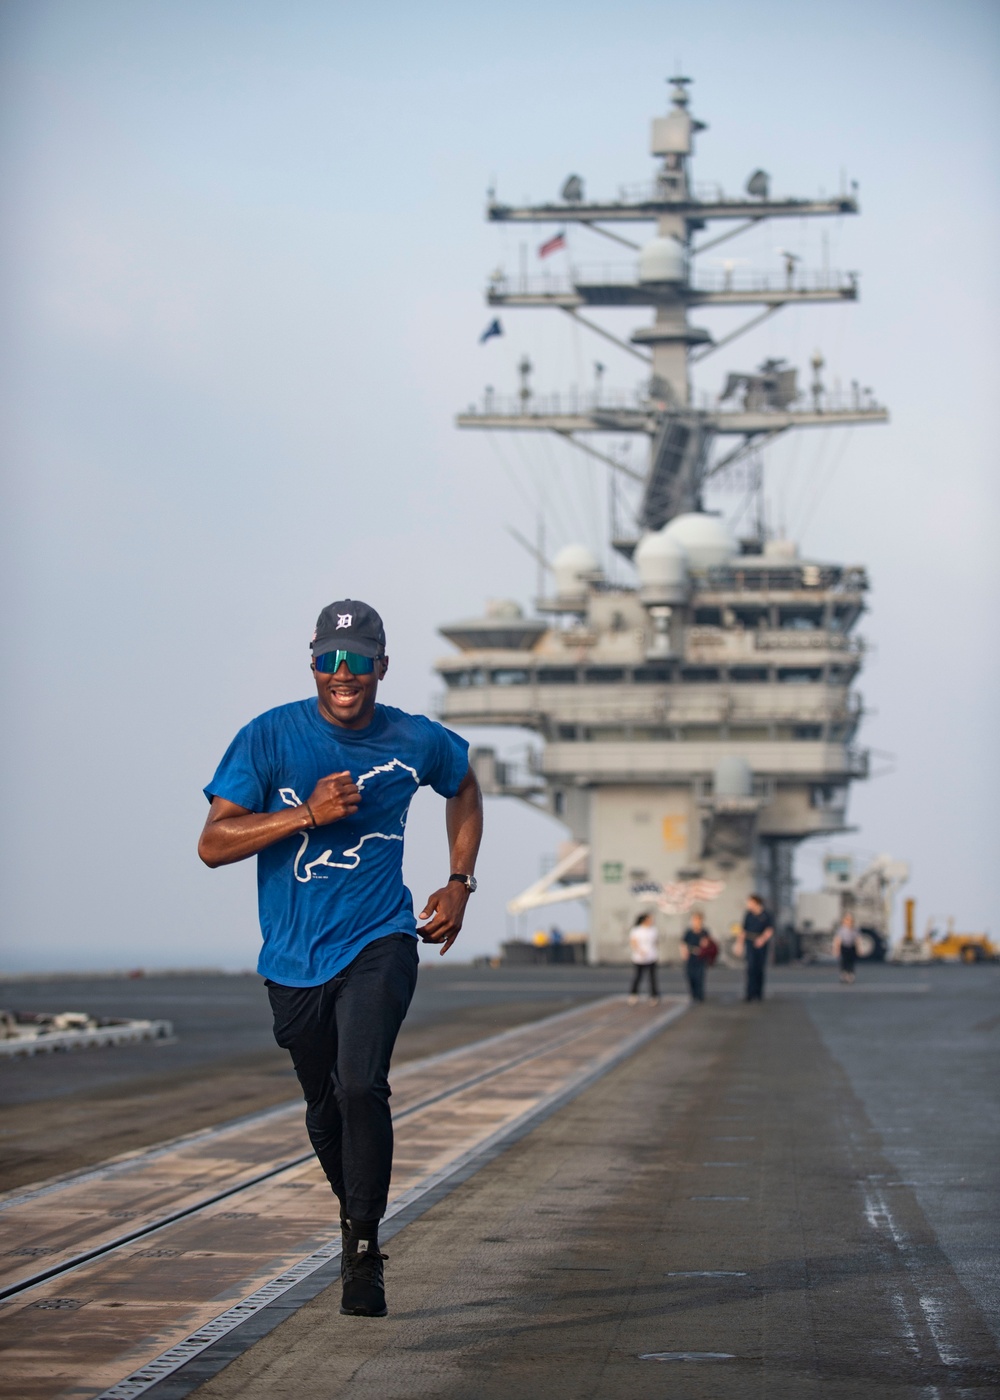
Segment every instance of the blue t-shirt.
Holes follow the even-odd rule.
[[[348,770],[361,793],[360,807],[353,816],[290,836],[258,853],[258,903],[263,942],[257,971],[277,983],[299,987],[320,986],[348,965],[369,942],[397,931],[417,935],[412,898],[402,879],[403,838],[407,811],[418,786],[429,785],[443,797],[454,797],[468,770],[468,742],[428,718],[378,704],[371,724],[361,731],[341,728],[323,719],[315,697],[274,708],[247,724],[232,742],[205,792],[260,813],[301,805],[321,777]]]

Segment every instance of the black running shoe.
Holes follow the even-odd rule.
[[[361,1240],[351,1238],[342,1255],[341,1272],[343,1291],[340,1312],[345,1315],[379,1317],[387,1316],[384,1286],[384,1270],[383,1261],[387,1258],[379,1249],[377,1242]]]

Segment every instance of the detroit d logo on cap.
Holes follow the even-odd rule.
[[[337,614],[337,619],[336,630],[340,630],[342,628],[350,628],[352,625],[352,614],[348,613],[349,614]]]

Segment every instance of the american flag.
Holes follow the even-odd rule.
[[[687,912],[696,904],[709,902],[717,898],[725,888],[724,882],[705,879],[696,879],[691,881],[670,883],[658,886],[651,883],[644,886],[638,896],[640,902],[654,904],[664,913],[675,914]]]
[[[544,258],[553,253],[566,247],[565,231],[561,231],[539,246],[538,251],[539,258]]]

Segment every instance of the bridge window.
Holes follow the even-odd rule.
[[[794,610],[780,609],[780,628],[791,630],[816,630],[822,628],[823,622],[823,614],[821,609]]]
[[[777,677],[779,682],[794,684],[805,684],[819,682],[822,678],[822,668],[778,668]]]
[[[600,667],[594,667],[584,670],[584,680],[589,683],[618,683],[624,680],[624,670],[620,668]]]
[[[482,686],[485,682],[485,674],[479,667],[465,671],[454,671],[443,674],[447,688],[468,688],[474,686]]]
[[[844,787],[831,784],[814,784],[810,790],[810,800],[812,808],[822,810],[841,809],[846,805],[847,793]]]
[[[538,684],[575,684],[577,680],[577,673],[575,668],[540,668],[537,673]]]
[[[635,682],[643,684],[670,683],[672,677],[672,668],[667,665],[648,665],[646,666],[637,666],[633,673]]]
[[[681,680],[689,682],[718,682],[720,678],[719,668],[709,667],[684,667],[681,671]]]
[[[732,667],[729,673],[730,678],[733,682],[742,683],[766,683],[768,679],[768,669],[764,667]]]
[[[492,683],[501,686],[505,686],[527,684],[530,679],[530,673],[524,669],[505,669],[501,670],[494,670],[491,674]]]

